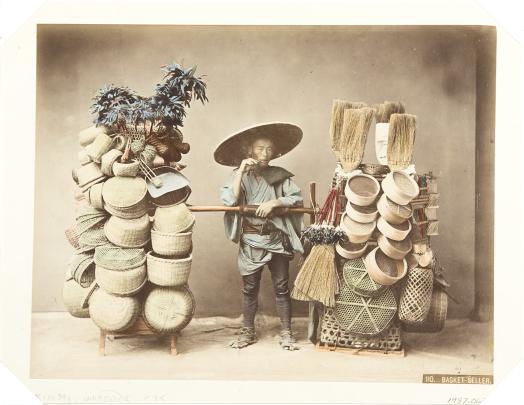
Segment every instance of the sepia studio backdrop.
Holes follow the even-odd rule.
[[[205,75],[209,103],[204,106],[194,101],[181,131],[192,149],[181,161],[189,166],[183,172],[190,179],[193,191],[188,203],[195,205],[220,205],[219,189],[232,169],[213,162],[213,150],[222,139],[237,130],[258,123],[273,121],[291,122],[301,126],[304,135],[301,144],[289,154],[272,163],[290,169],[308,202],[308,182],[317,182],[317,202],[325,198],[336,162],[329,143],[330,112],[333,99],[377,103],[386,100],[403,101],[407,112],[418,116],[418,127],[415,146],[415,165],[419,174],[431,170],[438,176],[440,235],[432,238],[434,250],[445,268],[451,292],[461,303],[450,302],[449,317],[467,317],[474,305],[475,191],[476,53],[474,44],[480,29],[472,27],[285,26],[150,26],[40,25],[38,29],[37,74],[36,179],[33,311],[66,311],[60,298],[66,264],[73,252],[64,235],[64,230],[74,222],[74,185],[70,170],[77,165],[78,132],[92,124],[92,117],[88,111],[93,94],[106,83],[128,86],[146,97],[162,77],[161,66],[176,60],[186,66],[197,64],[197,76]],[[241,312],[241,281],[236,265],[238,246],[225,238],[222,213],[196,213],[192,272],[189,283],[197,302],[196,316],[238,316]],[[260,311],[275,315],[274,296],[267,269],[261,290]],[[375,162],[373,125],[368,137],[364,162]],[[294,301],[294,315],[306,315],[307,304]],[[298,270],[295,259],[291,268],[291,280],[295,278]]]

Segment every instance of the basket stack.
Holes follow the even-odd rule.
[[[447,295],[444,289],[449,286],[442,277],[442,270],[430,247],[430,236],[438,234],[438,221],[436,215],[439,195],[436,186],[436,181],[432,173],[419,175],[414,172],[414,166],[399,169],[382,161],[381,164],[360,163],[359,169],[346,173],[339,164],[336,169],[333,184],[339,184],[339,202],[346,208],[340,220],[340,226],[347,235],[348,242],[339,242],[336,246],[336,261],[339,278],[342,282],[335,307],[324,309],[320,337],[321,344],[359,349],[376,349],[381,351],[402,350],[402,330],[412,332],[439,332],[443,327],[447,312]],[[405,145],[411,151],[413,145]]]
[[[78,133],[82,150],[77,154],[81,165],[73,171],[73,178],[78,186],[75,196],[76,204],[76,222],[64,233],[75,250],[68,267],[63,290],[64,305],[74,317],[90,317],[99,328],[108,332],[123,332],[131,327],[141,317],[152,330],[159,333],[175,333],[185,327],[192,319],[195,305],[193,296],[187,286],[191,263],[191,232],[195,221],[193,216],[185,204],[171,195],[167,207],[161,206],[154,209],[148,189],[152,171],[147,164],[152,164],[157,155],[155,147],[147,143],[138,135],[132,138],[111,131],[104,127],[93,127]],[[126,162],[122,159],[126,144],[130,145],[130,157]],[[191,190],[186,186],[184,190],[185,200]],[[154,220],[149,216],[154,212]]]

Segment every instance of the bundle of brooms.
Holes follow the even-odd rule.
[[[335,254],[334,245],[338,242],[347,238],[346,234],[339,228],[335,226],[340,208],[338,198],[338,190],[335,186],[330,191],[322,208],[316,216],[315,223],[305,229],[302,233],[303,238],[307,239],[312,246],[311,251],[304,261],[295,281],[291,297],[298,300],[307,301],[318,301],[328,307],[335,307],[335,296],[339,291],[339,282],[335,262]]]

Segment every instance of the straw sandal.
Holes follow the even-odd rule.
[[[229,346],[233,348],[241,349],[246,347],[257,342],[257,338],[254,328],[246,327],[242,327],[238,333],[238,335],[235,340],[232,341]]]
[[[280,342],[279,342],[282,349],[291,351],[298,350],[301,348],[296,344],[296,340],[292,333],[290,329],[285,329],[280,332]]]

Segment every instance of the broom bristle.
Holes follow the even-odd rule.
[[[346,171],[356,169],[361,162],[364,154],[367,137],[375,112],[373,108],[363,108],[359,109],[348,109],[344,110],[344,115],[343,126],[341,132],[340,149],[340,161],[343,167]]]
[[[392,114],[389,127],[387,153],[388,166],[393,170],[397,170],[406,168],[411,164],[413,155],[414,144],[416,133],[416,116],[408,114]]]
[[[306,259],[295,281],[293,291],[291,295],[294,298],[300,300],[313,300],[318,301],[329,307],[335,306],[335,296],[339,291],[339,282],[335,264],[334,245],[315,245]]]
[[[366,104],[362,102],[351,102],[343,100],[334,100],[333,102],[331,115],[330,132],[331,145],[332,149],[335,153],[339,151],[339,146],[342,126],[343,124],[343,114],[345,109],[357,109],[362,108],[366,106]]]
[[[390,120],[392,114],[402,114],[405,112],[405,108],[401,102],[384,101],[384,103],[371,105],[375,110],[376,115],[375,116],[377,123],[388,123]]]

